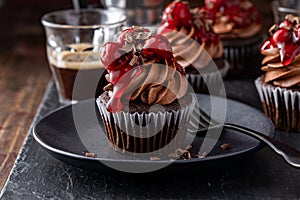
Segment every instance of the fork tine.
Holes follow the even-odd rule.
[[[202,121],[207,124],[207,127],[210,123],[210,118],[204,111],[199,108],[197,112],[199,113],[200,121]]]
[[[193,111],[190,120],[190,126],[189,131],[194,133],[197,132],[205,130],[207,130],[210,125],[210,121],[209,117],[206,116],[208,115],[203,115],[202,113],[203,111],[199,109],[200,108],[196,106],[196,107]]]
[[[210,117],[206,112],[199,108],[199,114],[201,119],[202,119],[209,125],[215,126],[219,124],[219,123]]]
[[[198,124],[204,128],[208,128],[210,124],[210,122],[209,118],[207,118],[204,114],[203,116],[203,112],[202,110],[198,108],[195,112],[198,118]]]
[[[197,106],[196,106],[192,113],[190,120],[190,126],[188,131],[192,133],[197,133],[205,131],[207,131],[208,128],[212,128],[212,126],[216,126],[220,125],[217,121],[213,120],[208,114]]]

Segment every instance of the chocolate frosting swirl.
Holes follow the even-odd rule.
[[[191,65],[196,68],[201,69],[205,68],[211,60],[211,59],[215,59],[222,58],[223,54],[223,45],[219,40],[217,43],[207,42],[203,42],[200,44],[193,39],[193,34],[194,35],[196,31],[194,27],[189,28],[189,29],[185,27],[181,27],[178,31],[172,31],[165,34],[168,39],[172,45],[175,57],[180,64],[185,68]]]
[[[261,24],[254,22],[253,22],[248,26],[244,28],[236,28],[234,23],[232,23],[227,20],[228,18],[224,16],[219,16],[213,26],[214,31],[219,35],[221,39],[226,39],[245,38],[249,38],[254,36],[260,32],[261,28]]]
[[[138,78],[131,81],[130,85],[126,90],[125,94],[132,93],[132,89],[138,86],[138,88],[134,90],[133,94],[130,99],[132,100],[139,99],[143,102],[149,104],[159,104],[163,105],[172,103],[173,101],[182,97],[186,94],[187,89],[188,85],[187,80],[184,75],[183,75],[176,70],[175,62],[169,65],[167,62],[163,64],[154,63],[154,62],[145,67],[143,71]]]
[[[164,64],[155,63],[153,60],[141,66],[142,72],[135,78],[130,82],[125,92],[124,91],[124,96],[130,96],[130,100],[140,100],[144,103],[149,104],[159,104],[164,105],[172,103],[173,101],[182,97],[186,94],[188,86],[187,80],[185,76],[176,70],[176,63],[174,62],[170,64],[166,60]],[[111,92],[108,94],[113,94],[114,90],[118,90],[118,85],[113,86],[115,87],[110,88]],[[107,78],[109,81],[109,74]]]
[[[270,49],[262,51],[262,54],[265,56],[262,62],[263,67],[261,68],[264,72],[265,70],[265,75],[264,82],[268,83],[272,83],[276,86],[287,88],[296,87],[300,87],[300,55],[297,56],[292,63],[287,66],[285,66],[281,63],[280,58],[280,54],[278,48],[272,48],[274,49]]]

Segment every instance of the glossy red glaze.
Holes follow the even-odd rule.
[[[122,107],[121,99],[125,98],[129,99],[131,97],[124,97],[124,93],[128,87],[131,81],[141,74],[143,69],[141,61],[153,60],[157,63],[165,64],[166,60],[170,66],[175,62],[175,58],[173,56],[172,48],[167,38],[161,35],[150,36],[143,40],[138,39],[138,43],[143,45],[142,49],[134,48],[128,52],[124,52],[123,48],[126,43],[126,39],[128,34],[133,37],[132,44],[130,45],[137,45],[135,38],[135,33],[142,32],[149,32],[149,29],[144,29],[132,27],[122,32],[118,39],[118,42],[109,42],[104,45],[100,53],[101,60],[105,68],[108,72],[110,76],[110,83],[113,85],[114,89],[110,99],[107,105],[108,112],[117,112],[121,111]],[[185,74],[182,66],[177,63],[176,68],[180,73]]]
[[[288,64],[292,63],[295,58],[300,52],[300,45],[297,43],[291,42],[286,44],[285,48],[283,48],[280,50],[280,54],[282,58],[282,64],[285,66],[290,65]]]
[[[266,50],[272,48],[278,48],[279,50],[281,63],[285,66],[286,66],[293,62],[296,56],[300,53],[299,32],[299,28],[296,28],[294,24],[288,20],[286,19],[279,24],[279,28],[275,31],[273,35],[264,42],[262,44],[260,47],[260,51]]]
[[[263,42],[260,46],[260,52],[261,52],[267,49],[273,48],[275,46],[273,46],[271,41],[269,40],[267,40]]]
[[[108,42],[104,44],[101,50],[100,55],[101,60],[104,66],[108,66],[117,59],[121,57],[121,55],[119,51],[120,47],[121,47],[120,43],[110,42]]]
[[[275,44],[280,44],[290,40],[292,36],[291,35],[291,31],[288,30],[283,28],[284,29],[280,29],[275,32],[272,37],[272,43]]]
[[[107,105],[107,108],[109,112],[119,112],[122,110],[122,106],[121,99],[126,97],[123,97],[124,93],[128,87],[131,81],[140,75],[142,71],[142,68],[140,67],[135,67],[137,68],[132,68],[121,76],[120,75],[118,81],[115,85],[114,83],[114,89],[111,97]]]
[[[165,37],[161,35],[156,35],[146,40],[142,53],[145,58],[151,59],[155,59],[156,62],[161,63],[159,62],[164,62],[165,59],[169,60],[173,58],[172,48],[166,37]]]

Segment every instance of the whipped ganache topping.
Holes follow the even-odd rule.
[[[123,31],[119,37],[117,42],[109,42],[104,45],[100,53],[101,60],[108,73],[105,77],[109,83],[103,90],[109,91],[110,100],[107,105],[108,112],[118,112],[122,110],[122,99],[124,98],[128,100],[139,100],[147,104],[159,104],[164,105],[172,103],[173,101],[182,97],[186,94],[188,85],[183,68],[176,60],[173,55],[172,48],[168,40],[163,35],[154,35],[147,29],[139,27],[133,27]]]
[[[265,71],[265,75],[264,82],[271,83],[276,86],[288,88],[300,87],[300,43],[299,39],[300,35],[300,18],[289,14],[285,18],[280,24],[276,24],[271,27],[269,31],[271,35],[267,40],[263,42],[260,48],[261,54],[265,56],[262,62],[262,70]]]

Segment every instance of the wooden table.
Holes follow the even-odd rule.
[[[43,12],[27,8],[23,9],[19,8],[18,11],[8,8],[0,10],[0,22],[1,26],[0,39],[0,117],[0,191],[7,178],[25,138],[33,118],[35,114],[50,78],[50,72],[48,69],[48,64],[46,58],[46,54],[44,42],[44,34],[43,29],[39,21],[40,16]]]
[[[43,29],[40,23],[40,18],[43,13],[47,12],[47,9],[43,9],[31,7],[19,8],[18,9],[4,8],[0,9],[0,22],[1,26],[0,37],[0,125],[0,190],[1,190],[7,178],[25,138],[37,109],[43,96],[46,87],[51,77],[46,57],[45,49],[44,34]],[[259,6],[259,10],[263,12],[264,27],[269,27],[272,18],[270,8],[270,1],[265,1]],[[256,0],[255,4],[261,4],[260,1]],[[48,10],[53,10],[56,8],[48,8]]]

